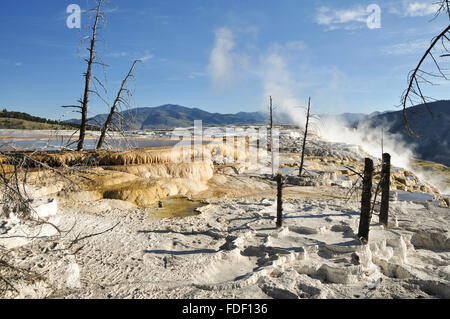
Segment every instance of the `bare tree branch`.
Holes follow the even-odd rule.
[[[97,0],[97,5],[95,21],[92,28],[92,37],[90,38],[89,57],[87,70],[85,76],[85,86],[83,99],[82,106],[82,116],[80,130],[80,135],[78,143],[77,150],[80,151],[84,149],[84,143],[86,131],[87,121],[88,105],[89,101],[90,85],[92,74],[92,66],[95,61],[95,54],[94,56],[96,42],[97,30],[98,22],[101,16],[100,10],[103,2],[103,0]]]
[[[433,81],[426,79],[425,74],[434,78],[440,78],[444,80],[448,80],[448,76],[438,62],[432,52],[436,47],[438,43],[442,43],[443,50],[448,53],[439,54],[440,58],[450,56],[449,52],[446,45],[446,42],[450,42],[448,35],[450,34],[450,24],[443,29],[443,30],[440,34],[433,38],[429,46],[416,67],[408,76],[408,87],[402,95],[401,102],[403,109],[403,116],[406,128],[411,135],[418,136],[412,128],[408,119],[407,110],[408,106],[413,106],[419,102],[420,102],[426,105],[431,115],[433,115],[428,105],[430,98],[424,95],[420,84],[424,84],[434,85]],[[446,12],[450,18],[449,0],[442,0],[436,4],[439,4],[439,8],[435,15],[435,19],[441,13]],[[425,71],[422,68],[428,58],[432,61],[437,70],[437,74]],[[419,101],[414,100],[415,96]]]
[[[114,114],[115,114],[120,103],[122,103],[125,101],[121,98],[123,93],[131,94],[131,93],[126,87],[128,81],[133,75],[132,76],[133,68],[134,70],[136,63],[140,61],[139,60],[135,60],[132,65],[127,75],[123,81],[119,90],[116,98],[110,110],[108,117],[103,126],[99,140],[97,146],[97,150],[102,148],[105,139],[106,133],[112,121]]]

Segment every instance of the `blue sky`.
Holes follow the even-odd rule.
[[[303,105],[310,95],[317,113],[368,112],[395,109],[406,86],[407,73],[416,65],[432,38],[448,24],[448,18],[443,16],[433,20],[433,0],[363,1],[237,0],[151,0],[111,0],[105,8],[107,23],[100,33],[104,42],[100,43],[98,49],[108,67],[95,69],[96,77],[107,80],[106,85],[111,101],[134,59],[143,59],[144,63],[138,66],[135,85],[135,105],[139,107],[178,104],[190,107],[198,107],[211,112],[232,113],[243,111],[256,111],[266,107],[269,95],[273,95],[275,104],[281,106]],[[30,1],[2,1],[0,15],[0,107],[55,119],[78,117],[59,106],[73,104],[82,96],[85,48],[80,46],[80,40],[88,32],[84,29],[69,29],[66,25],[68,4],[77,4],[84,10],[94,7],[92,0],[58,0]],[[369,29],[366,21],[369,14],[366,10],[370,4],[376,4],[381,10],[381,28]],[[427,89],[427,93],[437,98],[448,98],[448,84]],[[93,98],[90,105],[90,115],[107,112],[109,108],[98,99]],[[82,27],[89,23],[90,15],[82,14]]]

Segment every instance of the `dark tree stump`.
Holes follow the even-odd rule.
[[[281,174],[279,174],[276,176],[277,186],[277,220],[276,224],[278,228],[282,227],[283,202],[282,195],[283,183],[283,179]]]
[[[389,201],[390,193],[390,166],[391,158],[390,154],[386,153],[383,156],[382,172],[381,179],[382,195],[381,200],[379,220],[380,224],[384,225],[386,229],[388,226]]]
[[[222,155],[224,159],[226,159],[228,155],[227,152],[227,137],[225,136],[223,136],[222,140],[222,144],[223,148],[222,149]]]
[[[255,164],[259,164],[260,160],[259,162],[260,145],[260,140],[258,137],[257,141],[256,152],[257,152],[256,157],[256,159],[257,163]]]
[[[365,158],[365,165],[363,181],[363,186],[361,204],[361,212],[359,228],[358,236],[362,241],[368,242],[369,238],[369,232],[371,217],[371,205],[372,185],[374,166],[373,161],[369,158]]]

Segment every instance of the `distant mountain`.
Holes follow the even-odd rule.
[[[400,134],[406,143],[417,144],[415,152],[420,159],[437,162],[450,167],[450,100],[444,100],[431,103],[418,105],[407,109],[407,117],[412,129],[419,137],[415,137],[409,133],[405,126],[403,115],[403,111],[390,112],[372,116],[362,120],[360,124],[367,123],[371,127],[377,127],[382,126],[389,127],[388,131],[391,133]]]
[[[360,124],[368,124],[373,128],[381,126],[389,127],[389,132],[401,135],[406,142],[417,145],[415,152],[420,159],[432,161],[450,166],[450,101],[439,101],[426,105],[418,105],[407,110],[408,118],[413,129],[421,137],[417,138],[410,135],[405,127],[403,116],[403,111],[397,111],[375,112],[370,114],[354,113],[346,113],[338,115],[320,115],[321,119],[332,118],[347,126],[356,128]],[[162,129],[169,129],[179,127],[192,127],[195,120],[202,120],[204,126],[241,125],[256,125],[267,124],[267,115],[259,112],[243,112],[232,114],[211,113],[200,109],[169,104],[157,107],[147,107],[128,110],[121,113],[121,117],[126,119],[128,125],[124,127],[129,130]],[[107,118],[107,114],[101,114],[89,119],[88,124],[95,125],[102,125]],[[276,123],[292,124],[292,118],[286,114],[276,114]],[[68,120],[69,123],[79,124],[81,120]],[[432,117],[428,109],[433,113]]]
[[[210,113],[197,108],[190,108],[182,106],[169,104],[164,106],[138,108],[122,112],[121,117],[126,119],[128,125],[126,129],[136,130],[155,129],[167,129],[179,127],[189,127],[193,126],[195,120],[203,120],[203,126],[218,125],[263,124],[267,122],[267,117],[258,112],[242,112],[235,114],[230,114]],[[105,122],[108,114],[100,114],[88,120],[88,123],[92,125],[100,125]],[[79,124],[81,120],[70,120],[67,122]],[[117,116],[115,120],[117,123]]]
[[[235,125],[255,125],[268,124],[268,114],[264,114],[260,112],[241,112],[233,114],[210,113],[197,108],[190,108],[178,105],[167,104],[162,106],[138,108],[122,112],[121,117],[125,119],[129,125],[125,129],[130,130],[161,129],[167,129],[179,127],[189,127],[193,126],[195,120],[202,120],[204,126]],[[369,115],[360,113],[347,113],[336,115],[322,114],[319,118],[326,119],[332,118],[348,126],[356,128],[358,123],[362,120],[382,113],[376,112]],[[277,124],[295,124],[292,118],[289,114],[276,112],[274,115],[274,122]],[[99,114],[89,119],[88,124],[100,126],[104,123],[108,115],[106,114]],[[79,119],[72,119],[65,122],[77,124],[81,122]]]

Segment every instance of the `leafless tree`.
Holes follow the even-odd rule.
[[[96,15],[94,24],[92,28],[92,35],[90,39],[89,55],[89,59],[86,60],[87,64],[88,64],[86,73],[85,74],[85,85],[84,94],[81,107],[81,112],[82,116],[80,128],[80,135],[78,143],[77,150],[79,151],[84,149],[84,142],[86,130],[88,106],[90,90],[90,85],[92,74],[92,66],[95,62],[96,57],[95,49],[97,33],[97,30],[99,19],[103,19],[103,15],[101,11],[103,0],[97,0],[97,4]]]
[[[89,57],[85,59],[88,68],[84,74],[85,80],[83,97],[78,101],[81,105],[76,105],[62,106],[65,108],[76,108],[81,115],[81,120],[79,138],[77,142],[77,150],[80,151],[84,150],[84,143],[86,134],[88,115],[89,98],[91,93],[95,94],[101,98],[97,91],[91,89],[92,80],[96,81],[102,88],[106,90],[103,84],[99,81],[97,77],[93,76],[93,66],[97,64],[104,65],[100,60],[101,60],[96,48],[99,27],[101,22],[105,23],[105,18],[103,13],[101,10],[103,3],[104,5],[105,0],[96,0],[96,8],[90,11],[95,11],[95,18],[92,27],[91,26],[92,31],[91,35],[85,38],[89,40],[89,45],[87,49],[89,53]]]
[[[307,111],[306,118],[306,123],[305,128],[303,141],[302,148],[302,152],[300,165],[299,172],[299,177],[301,177],[303,172],[304,160],[305,154],[306,142],[308,134],[309,123],[310,119],[311,103],[311,98],[309,98]]]
[[[273,100],[271,95],[270,97],[269,114],[269,140],[271,144],[272,142],[272,138],[273,120]]]
[[[109,0],[96,0],[96,7],[89,12],[95,12],[95,18],[90,28],[92,33],[83,39],[82,44],[85,40],[89,40],[89,45],[87,49],[90,57],[85,59],[87,66],[87,70],[84,74],[85,79],[84,92],[83,97],[78,100],[79,105],[62,106],[65,108],[75,108],[77,113],[81,113],[81,122],[79,130],[79,137],[76,141],[71,141],[73,136],[78,132],[78,130],[73,133],[64,149],[70,149],[73,144],[77,143],[77,151],[82,151],[85,147],[86,130],[91,126],[87,124],[88,120],[95,126],[101,128],[101,134],[96,147],[98,149],[102,148],[106,143],[105,139],[109,131],[117,131],[124,139],[126,147],[130,148],[131,144],[127,138],[125,131],[127,127],[132,127],[133,116],[130,111],[128,118],[124,117],[120,112],[125,108],[129,110],[132,108],[132,101],[133,93],[128,87],[128,83],[130,78],[134,77],[133,72],[136,64],[139,60],[134,61],[132,67],[124,80],[112,105],[104,95],[108,95],[107,89],[103,83],[93,72],[93,65],[101,65],[105,71],[106,64],[104,64],[100,55],[96,49],[97,44],[100,40],[98,31],[102,23],[105,24],[105,17],[101,9]],[[91,94],[95,95],[98,98],[106,105],[108,105],[110,114],[104,123],[95,120],[95,118],[88,119],[88,108]]]
[[[106,136],[107,131],[111,125],[114,115],[119,113],[117,112],[123,109],[120,107],[123,105],[129,108],[131,102],[129,101],[133,94],[131,90],[127,88],[127,84],[128,80],[134,76],[133,71],[135,67],[139,60],[135,60],[132,65],[127,75],[122,82],[121,86],[115,99],[113,103],[108,116],[102,128],[101,133],[97,146],[97,150],[101,149],[104,143]],[[126,96],[124,99],[124,93]]]
[[[272,176],[276,175],[275,174],[274,161],[273,139],[273,101],[272,96],[270,96],[270,100],[269,113],[270,111],[269,118],[269,141],[271,156]]]
[[[402,95],[401,102],[403,109],[404,122],[409,132],[414,135],[418,136],[411,127],[408,119],[407,108],[421,103],[426,105],[429,112],[433,117],[433,111],[429,108],[428,103],[434,99],[424,94],[422,87],[423,84],[435,85],[438,80],[443,80],[447,81],[449,78],[449,69],[443,67],[444,62],[449,60],[443,60],[450,58],[450,23],[436,36],[432,39],[430,44],[415,69],[410,72],[408,76],[408,86]],[[447,15],[450,21],[450,0],[441,0],[437,3],[438,9],[435,15],[434,19],[442,14]],[[428,61],[434,66],[434,70],[426,70],[425,67]]]

